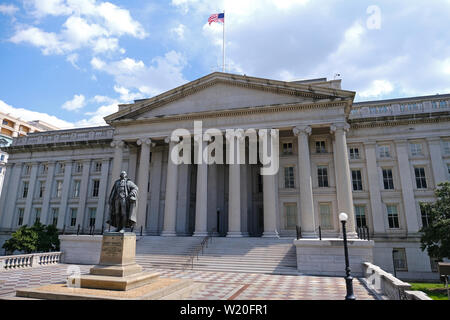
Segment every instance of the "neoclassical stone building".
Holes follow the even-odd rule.
[[[398,270],[412,277],[432,277],[433,262],[420,248],[420,229],[427,221],[426,213],[420,211],[419,202],[434,200],[433,190],[439,182],[449,180],[450,164],[450,95],[442,95],[353,103],[355,92],[342,90],[339,80],[316,79],[304,81],[286,82],[222,73],[213,73],[154,97],[119,106],[119,111],[104,118],[109,126],[35,133],[16,138],[6,151],[10,154],[5,177],[5,187],[0,200],[0,226],[4,236],[22,224],[30,224],[38,219],[45,224],[53,223],[67,232],[75,232],[79,225],[86,231],[93,225],[98,232],[104,225],[107,200],[113,180],[125,169],[139,187],[139,198],[137,230],[149,235],[174,236],[202,236],[210,232],[216,236],[243,237],[296,237],[296,226],[300,226],[304,237],[317,237],[319,225],[323,237],[339,237],[341,225],[337,217],[341,211],[349,214],[349,236],[356,237],[355,228],[367,226],[375,245],[373,251],[374,263],[391,271],[394,259]],[[203,131],[213,127],[224,132],[228,129],[278,129],[279,169],[277,175],[260,175],[261,164],[174,164],[168,156],[177,142],[169,138],[175,129],[183,128],[193,132],[195,121],[202,121]],[[203,141],[202,146],[212,142]]]

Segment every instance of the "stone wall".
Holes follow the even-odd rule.
[[[60,243],[60,250],[63,254],[62,263],[78,264],[98,264],[101,252],[102,236],[100,235],[59,235]]]

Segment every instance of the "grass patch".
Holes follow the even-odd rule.
[[[428,295],[431,299],[436,300],[448,300],[447,291],[444,284],[442,283],[411,283],[410,281],[411,286],[411,290],[420,291],[422,291]]]

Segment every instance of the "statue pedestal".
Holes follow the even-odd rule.
[[[205,284],[198,284],[191,280],[171,278],[160,278],[158,273],[143,272],[142,267],[135,263],[136,239],[135,233],[128,233],[108,232],[103,235],[99,264],[90,269],[90,274],[69,276],[66,283],[51,284],[33,288],[18,289],[15,293],[17,297],[37,299],[66,300],[78,299],[82,300],[91,299],[137,300],[158,299],[183,299],[190,296],[195,292],[203,288]]]
[[[73,276],[69,277],[68,282],[71,286],[85,288],[97,289],[118,290],[124,291],[146,285],[159,278],[159,273],[147,273],[142,271],[142,267],[135,263],[136,241],[136,237],[134,233],[105,232],[103,236],[100,260],[99,264],[90,269],[90,275]]]

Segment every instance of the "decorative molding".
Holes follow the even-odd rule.
[[[339,130],[343,130],[344,132],[348,132],[350,128],[350,125],[347,123],[341,122],[343,123],[335,123],[330,126],[330,131],[331,133],[335,133]]]
[[[293,128],[293,132],[295,136],[299,136],[300,134],[311,135],[312,130],[311,126],[303,125],[299,126],[297,126]]]

